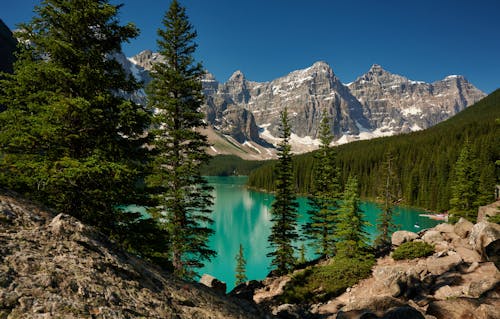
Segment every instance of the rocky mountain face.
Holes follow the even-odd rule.
[[[393,74],[385,70],[380,65],[373,65],[368,72],[348,85],[351,92],[363,104],[363,113],[369,120],[370,126],[381,133],[389,133],[393,134],[404,133],[428,128],[454,115],[465,108],[481,99],[485,94],[477,89],[462,76],[453,75],[431,84],[423,82],[410,80],[402,76]]]
[[[185,318],[239,318],[265,318],[266,316],[249,303],[226,297],[203,285],[182,281],[156,267],[118,249],[101,234],[94,229],[81,223],[73,217],[61,214],[54,216],[50,211],[6,193],[0,193],[0,318]]]
[[[241,71],[237,71],[224,83],[218,82],[212,74],[207,73],[202,81],[206,102],[204,108],[209,126],[234,149],[241,150],[240,156],[250,158],[261,159],[273,156],[273,146],[279,142],[280,112],[287,106],[292,132],[291,142],[293,151],[299,153],[316,149],[319,143],[317,139],[319,124],[324,113],[331,118],[331,129],[336,138],[336,143],[340,144],[352,141],[415,131],[430,127],[446,119],[481,99],[485,94],[473,86],[462,76],[449,76],[442,80],[430,84],[410,80],[402,76],[390,73],[378,65],[373,65],[368,72],[346,86],[338,79],[329,65],[324,62],[316,62],[310,67],[292,72],[287,75],[268,82],[255,82],[248,80]],[[150,51],[144,51],[129,59],[125,68],[145,83],[149,82],[148,72],[154,62],[163,62],[161,56]],[[209,151],[216,153],[225,153],[216,148]]]

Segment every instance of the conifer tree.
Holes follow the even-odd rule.
[[[450,209],[450,213],[453,215],[451,219],[452,222],[456,221],[461,217],[463,217],[470,221],[475,222],[477,211],[477,206],[474,205],[478,195],[478,177],[477,160],[472,151],[470,143],[467,138],[462,148],[454,168],[454,173],[451,184]]]
[[[163,29],[158,29],[158,38],[159,53],[165,58],[165,63],[156,63],[151,74],[152,80],[148,88],[149,105],[156,110],[154,117],[154,131],[155,139],[153,143],[154,150],[158,153],[154,165],[154,172],[148,179],[149,185],[158,190],[154,197],[159,203],[152,212],[163,224],[169,234],[171,244],[169,248],[175,275],[186,278],[194,278],[196,274],[195,269],[203,266],[204,261],[209,260],[217,253],[208,247],[208,238],[214,231],[209,227],[211,223],[212,189],[200,172],[201,166],[208,162],[209,157],[205,150],[208,146],[207,138],[196,129],[205,127],[204,114],[200,111],[203,101],[201,79],[204,73],[201,63],[195,62],[193,55],[197,47],[195,43],[196,33],[189,21],[184,8],[177,1],[173,0],[163,19]]]
[[[148,140],[144,133],[150,122],[150,113],[144,108],[121,97],[119,93],[130,93],[139,87],[137,82],[125,73],[121,65],[112,56],[121,50],[121,43],[137,36],[139,30],[132,24],[120,25],[117,17],[120,6],[110,4],[107,0],[82,0],[68,1],[44,0],[34,10],[35,16],[29,23],[20,25],[19,38],[19,55],[12,75],[3,75],[4,79],[0,81],[0,104],[4,104],[7,109],[0,113],[0,184],[46,204],[60,212],[72,215],[87,223],[96,225],[109,234],[120,238],[128,234],[116,233],[130,222],[138,222],[116,208],[121,204],[140,203],[142,196],[138,186],[148,154],[143,146]]]
[[[299,250],[299,257],[297,261],[297,263],[298,265],[303,264],[307,262],[306,255],[306,247],[304,243],[302,243]]]
[[[312,244],[317,254],[330,257],[334,255],[335,249],[335,241],[334,234],[337,221],[336,215],[341,191],[339,177],[340,173],[336,163],[336,153],[334,148],[330,146],[333,138],[330,121],[325,111],[320,126],[320,131],[319,138],[321,142],[319,149],[315,154],[314,179],[314,188],[308,200],[311,209],[308,213],[310,217],[310,222],[306,223],[304,230],[307,238],[312,240]]]
[[[271,220],[273,224],[271,230],[271,234],[268,239],[271,248],[275,248],[267,255],[272,258],[271,266],[276,268],[277,273],[282,274],[288,273],[296,263],[294,255],[295,246],[292,243],[299,238],[297,231],[298,205],[295,193],[293,176],[291,147],[289,141],[291,133],[291,129],[288,122],[288,114],[286,106],[281,113],[281,141],[278,146],[278,161],[276,167],[276,186],[275,199],[273,203],[271,212],[272,216]]]
[[[337,252],[337,256],[347,257],[349,258],[358,257],[366,253],[368,246],[368,237],[367,233],[363,228],[368,224],[363,218],[362,212],[359,206],[360,200],[358,190],[358,183],[355,177],[350,176],[346,184],[339,210],[339,221],[337,225],[336,234],[337,241],[336,246]]]
[[[238,285],[246,282],[247,281],[246,270],[246,261],[244,257],[244,253],[242,244],[240,244],[239,247],[239,251],[236,257],[236,263],[237,261],[235,272],[236,270],[236,274],[235,276],[236,280],[235,282],[235,286],[239,286]]]
[[[374,242],[374,246],[381,250],[391,246],[391,233],[395,227],[393,220],[394,208],[394,202],[398,200],[400,191],[396,169],[396,159],[392,150],[388,150],[385,155],[385,159],[382,165],[382,175],[380,179],[379,196],[382,201],[381,207],[381,212],[377,220],[377,228],[378,234]]]

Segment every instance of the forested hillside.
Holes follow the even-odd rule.
[[[492,200],[494,184],[499,181],[500,169],[494,162],[500,158],[500,124],[495,120],[500,118],[500,90],[497,90],[484,99],[448,120],[427,130],[409,134],[351,143],[337,147],[337,163],[341,169],[343,182],[345,182],[350,174],[358,176],[361,195],[366,198],[376,198],[381,173],[381,167],[385,154],[389,149],[396,157],[396,166],[399,179],[400,203],[441,211],[449,209],[450,191],[455,172],[454,167],[465,141],[468,140],[474,158],[474,165],[477,176],[477,187],[487,195],[482,197],[483,201]],[[299,193],[308,193],[315,182],[312,178],[315,165],[313,153],[309,153],[294,157],[294,169],[296,188]],[[273,161],[250,173],[248,184],[253,188],[272,190],[274,186]]]
[[[251,160],[245,160],[235,155],[220,155],[216,156],[213,156],[208,164],[202,167],[202,174],[208,176],[218,176],[241,175],[248,175],[254,170],[268,162],[263,161]]]

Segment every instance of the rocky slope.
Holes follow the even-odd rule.
[[[51,212],[28,202],[0,193],[0,318],[217,318],[261,318],[266,317],[250,305],[243,307],[239,301],[227,298],[202,285],[184,282],[137,258],[114,248],[110,242],[94,229],[67,215],[52,216]]]
[[[485,94],[476,88],[461,76],[451,76],[431,84],[409,80],[405,77],[393,74],[375,65],[365,74],[346,86],[338,79],[329,65],[324,62],[316,62],[310,67],[289,74],[269,82],[255,82],[248,80],[241,71],[236,71],[225,84],[219,82],[208,72],[202,81],[206,102],[204,107],[209,125],[218,135],[219,148],[214,147],[210,150],[212,154],[235,153],[227,150],[236,148],[239,156],[250,158],[263,159],[274,156],[273,146],[279,141],[279,113],[287,105],[292,129],[291,145],[294,152],[300,153],[316,149],[319,143],[317,139],[318,129],[321,118],[325,112],[332,118],[332,131],[336,137],[336,143],[340,144],[356,140],[385,136],[425,129],[446,119],[481,99]],[[149,81],[148,72],[154,62],[162,62],[162,56],[147,50],[131,58],[123,65],[135,76],[146,83]]]
[[[394,248],[408,241],[422,241],[435,245],[435,252],[432,256],[410,260],[395,261],[389,256],[378,259],[372,270],[372,276],[347,289],[345,293],[323,304],[304,305],[280,304],[279,297],[291,279],[291,275],[274,278],[268,278],[262,282],[256,282],[235,288],[233,295],[239,295],[244,298],[251,298],[257,303],[267,307],[280,318],[342,318],[359,319],[363,318],[448,319],[500,319],[500,225],[483,221],[474,225],[462,218],[456,225],[440,224],[434,228],[417,233],[400,231],[393,234],[392,241]],[[500,202],[496,202],[496,206],[500,207]]]

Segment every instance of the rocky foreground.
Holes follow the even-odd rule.
[[[378,259],[372,270],[372,276],[347,289],[344,294],[325,303],[308,305],[280,304],[277,300],[293,275],[276,278],[269,278],[261,282],[252,282],[236,288],[231,294],[246,298],[250,297],[258,304],[266,308],[275,315],[281,318],[334,318],[365,319],[369,318],[442,319],[500,319],[500,225],[482,221],[474,225],[463,218],[456,225],[441,224],[433,228],[417,233],[402,231],[395,232],[391,238],[394,248],[408,241],[422,241],[435,245],[435,252],[432,256],[410,260],[396,261],[389,256]],[[498,210],[500,201],[490,206]]]
[[[117,249],[99,232],[68,215],[56,215],[32,203],[5,194],[0,196],[0,319],[29,318],[268,318],[356,318],[481,319],[500,319],[500,225],[482,221],[474,225],[463,219],[455,225],[441,224],[434,228],[417,233],[402,231],[394,233],[392,240],[394,248],[407,241],[424,241],[435,245],[435,253],[429,257],[396,262],[389,256],[378,259],[372,270],[372,276],[347,289],[345,293],[323,304],[281,304],[277,299],[293,275],[267,279],[261,282],[252,281],[238,287],[226,297],[219,287],[210,288],[204,285],[184,282],[148,263]],[[499,202],[491,206],[496,210],[500,206]]]
[[[114,248],[112,244],[93,228],[85,225],[69,215],[54,215],[49,211],[27,202],[10,196],[0,195],[0,318],[180,318],[266,318],[251,304],[220,295],[203,285],[184,282],[137,258]]]

